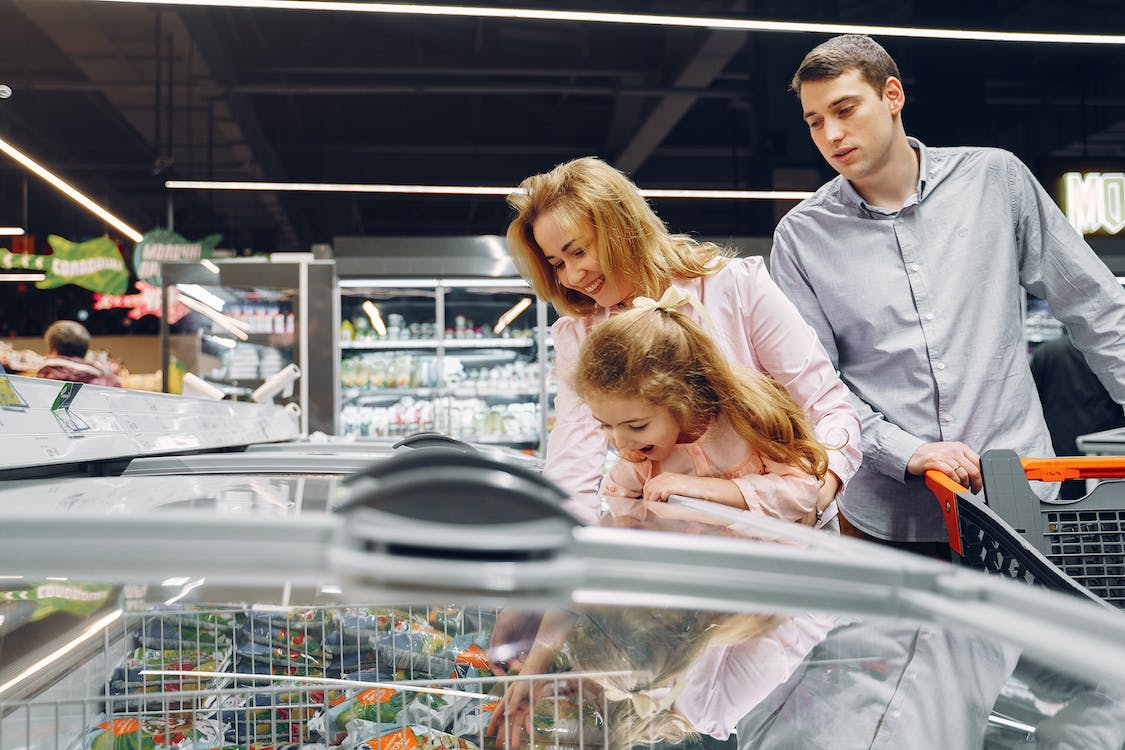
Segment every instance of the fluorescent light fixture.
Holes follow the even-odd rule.
[[[142,234],[89,198],[6,141],[0,137],[0,150],[48,183],[73,201],[120,231],[131,240],[139,243],[143,238]]]
[[[20,236],[24,235],[25,231],[22,227],[4,227],[0,226],[0,236]]]
[[[198,190],[257,191],[382,193],[395,194],[479,195],[505,196],[513,192],[514,188],[502,187],[431,185],[319,183],[228,181],[210,181],[170,180],[165,182],[165,187],[169,189]]]
[[[244,328],[245,324],[219,312],[213,308],[197,300],[186,294],[182,294],[178,296],[179,302],[190,309],[203,315],[241,341],[247,341],[249,337]]]
[[[53,663],[60,659],[86,641],[100,633],[123,614],[123,610],[117,609],[94,622],[75,638],[30,666],[5,683],[0,686],[0,695],[4,692]]]
[[[1000,41],[1065,44],[1125,44],[1125,35],[1014,32],[828,23],[773,21],[767,20],[643,14],[440,5],[429,5],[331,0],[101,0],[106,2],[207,7],[231,7],[282,10],[444,16],[622,24],[626,25],[684,27],[755,32],[788,32],[830,34],[850,34],[972,41]]]
[[[523,297],[514,305],[508,310],[502,314],[495,325],[493,330],[494,334],[498,335],[514,320],[531,305],[532,301],[531,297]]]
[[[216,275],[220,275],[220,269],[211,259],[205,258],[200,260],[200,264],[206,269],[212,273]]]
[[[380,336],[387,336],[387,331],[386,326],[376,305],[370,300],[365,300],[361,306],[371,323],[376,332]]]
[[[678,198],[701,199],[771,200],[803,200],[814,194],[810,191],[738,190],[647,189],[639,189],[640,194],[647,198]]]
[[[184,283],[178,283],[175,288],[182,294],[186,294],[218,311],[222,311],[225,304],[223,299],[201,286],[196,284]]]
[[[169,189],[189,190],[244,191],[310,192],[327,192],[426,195],[481,195],[504,196],[523,191],[517,187],[486,186],[321,183],[252,182],[224,181],[167,181],[164,186]],[[639,193],[644,197],[663,198],[760,200],[802,200],[812,195],[811,191],[660,189],[640,189]]]
[[[43,273],[6,273],[0,275],[0,282],[27,282],[44,280],[47,276]]]

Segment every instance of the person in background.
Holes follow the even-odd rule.
[[[587,405],[620,456],[601,485],[601,495],[665,502],[674,493],[791,521],[802,521],[816,505],[818,487],[827,467],[827,451],[817,440],[806,415],[783,387],[757,370],[733,368],[704,330],[676,308],[694,302],[674,286],[658,301],[639,296],[633,303],[636,309],[620,313],[593,330],[580,347],[573,388]]]
[[[832,446],[817,508],[825,510],[859,467],[859,422],[846,390],[812,330],[769,277],[762,258],[733,258],[715,245],[670,233],[628,177],[597,158],[580,158],[526,179],[507,199],[515,214],[507,232],[508,248],[518,269],[542,299],[551,301],[562,316],[552,327],[558,388],[555,404],[556,422],[547,442],[544,474],[575,496],[569,508],[586,523],[598,517],[597,492],[606,461],[607,441],[600,426],[569,385],[581,343],[592,330],[639,296],[658,297],[671,286],[698,300],[714,324],[711,334],[728,362],[762,371],[781,383],[806,412],[823,444]],[[695,321],[701,313],[693,307],[685,313]]]
[[[783,217],[775,231],[771,257],[772,276],[813,327],[854,398],[862,420],[863,464],[839,500],[842,532],[949,559],[941,511],[921,477],[932,468],[979,492],[979,450],[1005,447],[1026,456],[1051,456],[1050,439],[1028,362],[1021,318],[1021,287],[1048,302],[1116,402],[1125,405],[1125,292],[1017,157],[997,148],[930,148],[905,134],[903,115],[906,97],[896,64],[884,48],[866,36],[844,34],[810,50],[791,80],[815,146],[839,175]],[[1048,498],[1053,484],[1037,489]]]
[[[45,339],[48,350],[47,358],[36,373],[37,377],[106,386],[120,387],[121,383],[114,373],[105,371],[85,358],[92,338],[86,328],[78,322],[67,320],[60,320],[50,325],[45,334]]]
[[[1087,364],[1082,354],[1065,334],[1038,344],[1032,351],[1030,364],[1051,436],[1054,453],[1059,456],[1073,456],[1080,455],[1076,440],[1080,435],[1125,427],[1125,411],[1113,399]],[[1065,499],[1076,499],[1086,495],[1083,481],[1066,481],[1061,483],[1059,496]]]

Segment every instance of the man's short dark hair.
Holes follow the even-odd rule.
[[[850,70],[858,70],[862,78],[881,94],[884,85],[889,77],[901,78],[896,63],[886,50],[869,36],[850,34],[834,37],[812,49],[805,57],[791,80],[790,89],[799,96],[802,83],[836,78]]]
[[[90,342],[90,334],[84,326],[74,321],[66,320],[60,320],[52,324],[46,331],[45,338],[47,346],[59,355],[64,356],[83,358],[87,353]]]

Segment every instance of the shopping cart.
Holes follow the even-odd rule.
[[[981,498],[937,471],[926,471],[926,482],[941,506],[954,561],[964,565],[1125,608],[1125,482],[1101,482],[1083,498],[1069,502],[1043,502],[1032,490],[1028,480],[1059,482],[1064,480],[1125,478],[1125,457],[1103,456],[1040,459],[1022,458],[1010,450],[988,450],[980,456],[984,492]]]

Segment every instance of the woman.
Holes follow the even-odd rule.
[[[843,385],[811,328],[773,283],[761,258],[734,258],[715,245],[672,234],[639,193],[635,185],[620,172],[597,158],[580,158],[526,179],[508,201],[516,214],[507,231],[508,247],[518,268],[540,297],[551,301],[562,316],[552,328],[558,386],[555,427],[548,438],[545,475],[573,494],[570,509],[584,521],[596,519],[600,506],[596,495],[606,459],[606,439],[599,425],[568,384],[582,340],[597,325],[640,295],[657,299],[672,285],[701,303],[681,309],[708,329],[730,362],[758,369],[781,383],[813,421],[819,441],[830,448],[829,468],[818,496],[818,506],[807,522],[827,523],[835,514],[834,496],[860,466],[860,424]],[[702,321],[698,308],[705,310],[709,321]]]

